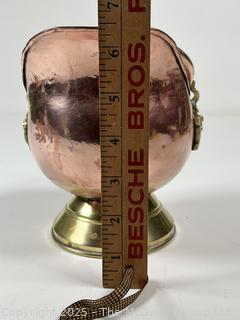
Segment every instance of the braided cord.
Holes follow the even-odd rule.
[[[130,266],[125,269],[125,272],[122,280],[116,289],[111,293],[99,299],[95,300],[86,299],[78,301],[72,304],[63,311],[60,317],[60,320],[90,320],[104,317],[109,316],[124,309],[134,302],[139,296],[142,292],[147,283],[148,279],[143,288],[135,293],[125,298],[123,297],[127,294],[131,287],[134,271],[133,267]]]

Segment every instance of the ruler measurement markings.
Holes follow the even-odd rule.
[[[116,25],[118,23],[114,22],[100,22],[99,24],[113,25]]]
[[[102,156],[102,158],[106,158],[104,157],[109,158],[117,158],[117,156],[112,156],[108,155],[110,156]]]
[[[126,83],[123,83],[122,75],[126,73],[126,67],[124,70],[122,52],[126,51],[126,40],[136,37],[135,31],[129,28],[129,34],[125,33],[123,37],[123,32],[126,15],[120,6],[127,9],[127,1],[123,0],[112,5],[109,1],[103,0],[99,0],[99,45],[101,52],[99,56],[100,70],[100,108],[101,120],[100,124],[101,132],[102,180],[102,219],[103,225],[102,229],[103,233],[103,287],[114,288],[122,277],[123,266],[126,265],[126,254],[122,246],[123,242],[122,235],[126,233],[126,229],[123,229],[123,223],[127,217],[122,220],[123,210],[122,203],[124,186],[122,178],[125,173],[122,161],[122,150],[123,122],[123,113],[122,108],[126,106]],[[113,108],[116,113],[113,113],[109,116],[108,108],[103,108],[103,101],[109,100],[113,103],[108,104],[109,110]],[[137,25],[140,29],[145,26],[140,25],[142,22],[140,19]],[[118,77],[113,77],[112,72],[119,72]],[[114,235],[115,240],[109,241],[110,237]],[[119,215],[112,215],[113,212],[117,213],[120,209]],[[100,11],[108,11],[104,16]],[[111,264],[111,268],[107,267],[108,263]],[[104,80],[104,78],[111,79],[111,81]],[[108,198],[108,193],[112,195]],[[110,202],[110,206],[105,204]],[[142,24],[146,23],[145,19]],[[136,282],[135,285],[140,285]]]
[[[103,48],[120,48],[120,46],[118,45],[112,45],[108,46],[104,45],[100,45],[99,47],[100,49]]]
[[[106,91],[101,93],[106,94],[120,94],[120,92],[118,91],[110,91],[106,92]]]
[[[108,113],[109,116],[118,116],[117,113]],[[104,112],[103,115],[104,116],[105,116]]]
[[[121,138],[121,136],[119,136],[113,135],[115,136],[111,135],[104,135],[101,137],[108,137],[113,138],[114,137]]]
[[[101,69],[98,71],[103,72],[115,72],[118,70],[116,69]],[[102,96],[102,99],[106,99],[106,97],[103,98]]]

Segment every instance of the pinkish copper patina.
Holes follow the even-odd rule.
[[[23,77],[28,96],[30,107],[28,130],[28,135],[30,147],[40,167],[47,177],[62,188],[76,195],[93,198],[100,197],[101,191],[101,171],[99,125],[99,96],[98,79],[99,75],[98,44],[98,32],[96,28],[73,28],[52,29],[39,34],[30,40],[23,53]],[[193,66],[187,55],[181,50],[177,48],[173,40],[164,33],[154,29],[151,34],[150,122],[149,151],[149,192],[152,192],[170,181],[181,169],[190,153],[193,139],[193,130],[192,109],[189,97],[189,88],[194,76]]]

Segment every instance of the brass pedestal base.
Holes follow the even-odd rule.
[[[101,246],[101,203],[95,200],[90,200],[78,197],[76,197],[70,201],[55,220],[52,232],[53,237],[60,246],[66,250],[76,254],[91,257],[101,258],[102,251]],[[150,195],[149,200],[149,222],[148,239],[149,253],[158,249],[171,240],[175,233],[175,228],[173,220],[167,211],[153,195]]]

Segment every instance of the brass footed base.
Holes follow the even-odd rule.
[[[53,237],[60,246],[66,250],[76,254],[91,257],[101,258],[102,251],[101,246],[101,207],[100,202],[93,200],[88,200],[80,197],[76,197],[70,201],[55,220],[52,232]],[[148,239],[149,253],[157,250],[171,240],[175,233],[175,226],[172,218],[156,197],[150,194],[149,201],[149,224]]]

